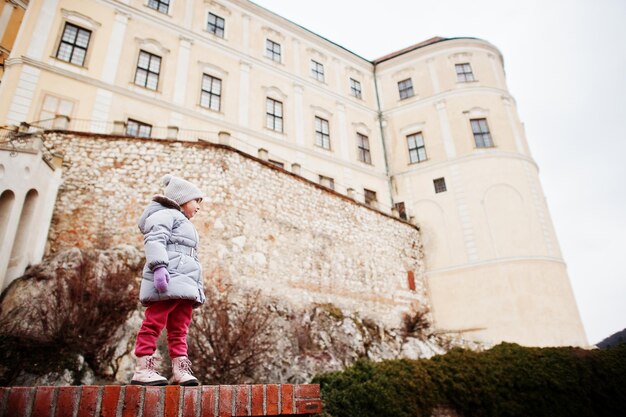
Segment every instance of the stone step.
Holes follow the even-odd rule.
[[[193,387],[168,386],[160,387],[147,387],[130,385],[80,386],[0,387],[0,416],[11,417],[34,417],[38,416],[73,417],[222,417],[245,416],[304,416],[317,414],[322,411],[319,384],[254,384],[252,385],[212,385]]]

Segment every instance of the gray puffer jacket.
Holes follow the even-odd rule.
[[[206,301],[203,287],[202,268],[197,258],[198,235],[193,225],[182,212],[179,205],[174,201],[164,196],[159,195],[154,197],[140,218],[138,224],[140,230],[144,235],[144,243],[146,259],[140,290],[140,300],[145,306],[151,302],[172,299],[188,299],[197,301],[193,307],[198,307]],[[167,291],[159,294],[154,287],[154,269],[160,266],[166,266],[170,275],[170,279]]]

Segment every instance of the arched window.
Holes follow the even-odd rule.
[[[9,263],[9,269],[16,267],[20,269],[26,266],[22,261],[27,254],[29,240],[30,242],[32,228],[35,218],[35,213],[38,196],[38,192],[32,188],[26,195],[20,218],[12,251]],[[11,271],[11,275],[15,275],[15,271]],[[17,273],[21,274],[22,270]]]
[[[3,243],[9,223],[11,212],[15,199],[14,193],[10,190],[5,190],[0,196],[0,244]]]

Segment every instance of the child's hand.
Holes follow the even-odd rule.
[[[168,285],[170,278],[169,273],[166,267],[162,266],[154,270],[154,285],[158,293],[162,293],[167,291]]]

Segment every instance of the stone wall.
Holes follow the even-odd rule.
[[[240,287],[259,288],[266,294],[301,305],[331,303],[348,312],[374,318],[393,326],[398,325],[402,313],[417,305],[428,306],[424,277],[423,253],[418,229],[412,225],[374,210],[261,160],[222,145],[200,142],[185,142],[78,134],[47,133],[45,143],[55,152],[64,154],[63,179],[53,216],[47,249],[49,253],[72,247],[103,249],[125,243],[142,248],[142,237],[135,222],[153,195],[162,192],[160,177],[170,172],[194,182],[208,195],[194,221],[201,239],[200,255],[207,283],[231,282]],[[415,275],[415,291],[409,288],[408,274]]]

